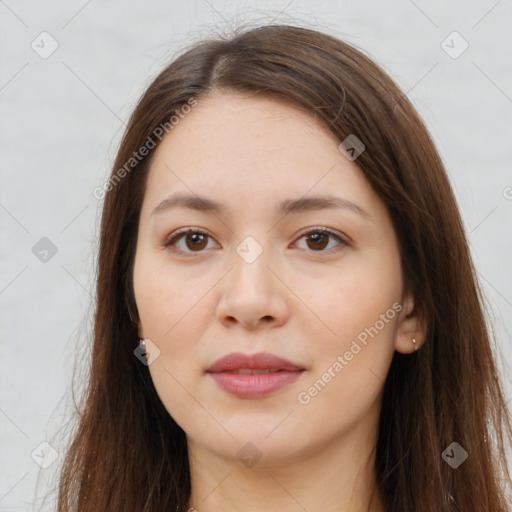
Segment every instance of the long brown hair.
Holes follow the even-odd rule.
[[[152,151],[135,162],[130,160],[150,139],[159,144],[158,126],[172,135],[172,116],[184,111],[182,106],[205,98],[212,91],[238,92],[290,102],[317,117],[341,142],[354,133],[367,147],[355,162],[388,208],[400,242],[404,283],[414,293],[417,309],[428,324],[427,338],[420,350],[408,356],[395,352],[384,387],[375,469],[387,510],[395,512],[489,511],[506,512],[510,509],[506,489],[511,483],[505,449],[512,436],[512,429],[486,320],[484,297],[479,287],[458,208],[443,163],[417,111],[389,76],[358,48],[315,30],[285,25],[267,25],[196,43],[167,66],[153,81],[136,106],[123,137],[105,194],[101,224],[93,339],[88,381],[60,474],[58,511],[103,512],[112,511],[135,512],[186,509],[191,486],[185,433],[170,416],[157,395],[147,368],[133,355],[138,343],[132,273],[140,212]],[[456,441],[469,455],[457,469],[447,462],[446,451]]]

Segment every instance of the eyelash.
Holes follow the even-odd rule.
[[[184,228],[177,231],[168,236],[161,245],[165,248],[168,248],[173,245],[187,234],[197,234],[204,235],[210,238],[212,238],[208,233],[198,229],[188,228]],[[348,246],[349,244],[346,240],[336,233],[328,228],[323,227],[319,228],[308,228],[307,230],[300,233],[299,239],[311,234],[317,234],[328,235],[334,238],[339,242],[341,247]],[[198,251],[183,251],[178,248],[178,252],[189,255],[198,254],[205,251],[204,250]],[[317,251],[311,250],[308,252],[317,253],[326,253],[330,254],[333,250],[333,248],[326,250],[321,250]]]

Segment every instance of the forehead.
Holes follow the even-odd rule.
[[[225,93],[210,96],[200,101],[165,138],[163,145],[178,154],[184,142],[186,147],[207,148],[211,152],[208,156],[200,153],[188,155],[188,159],[196,157],[202,160],[214,155],[218,159],[229,161],[238,158],[244,161],[257,161],[274,156],[275,151],[289,158],[300,153],[303,157],[306,152],[313,153],[313,145],[318,149],[320,145],[326,150],[328,145],[337,146],[336,139],[313,115],[290,105],[268,98],[259,98]]]
[[[369,194],[376,198],[357,165],[345,157],[338,149],[339,141],[313,115],[273,99],[251,97],[232,94],[217,94],[204,99],[185,116],[162,141],[156,150],[151,166],[146,193],[153,206],[172,192],[214,196],[220,201],[231,203],[243,201],[247,206],[262,198],[302,197],[309,191],[321,194],[337,191],[370,203],[370,198],[364,196]]]

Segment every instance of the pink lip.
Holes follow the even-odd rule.
[[[296,381],[303,373],[305,369],[289,361],[269,353],[246,354],[240,353],[232,353],[216,361],[207,371],[219,386],[228,393],[243,398],[259,398],[270,394]],[[279,371],[262,374],[246,374],[228,373],[239,369],[274,369]]]

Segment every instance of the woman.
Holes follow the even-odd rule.
[[[245,510],[400,511],[508,511],[505,483],[511,483],[505,453],[512,429],[484,318],[482,298],[456,202],[442,162],[425,127],[411,103],[384,71],[353,46],[317,31],[290,26],[264,26],[228,38],[199,42],[164,69],[143,95],[128,124],[109,181],[95,191],[97,197],[105,196],[98,265],[96,314],[90,378],[77,429],[62,469],[58,510],[103,511]]]

